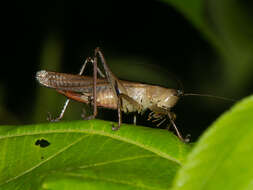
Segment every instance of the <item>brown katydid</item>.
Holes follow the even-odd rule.
[[[118,125],[111,128],[114,130],[119,129],[122,122],[122,111],[126,113],[129,112],[133,112],[144,113],[147,109],[151,110],[148,120],[160,121],[159,125],[169,118],[170,122],[174,128],[178,137],[182,140],[184,140],[174,122],[175,118],[175,114],[170,109],[175,106],[180,97],[190,95],[205,96],[224,99],[228,100],[225,98],[209,95],[205,95],[188,93],[184,93],[183,90],[170,89],[159,86],[121,80],[118,79],[112,72],[108,66],[104,57],[100,49],[96,47],[95,53],[93,58],[87,58],[82,67],[78,75],[53,72],[43,70],[37,72],[36,77],[40,84],[47,87],[56,89],[56,91],[64,95],[68,98],[58,118],[49,120],[56,121],[60,120],[63,116],[70,99],[89,104],[89,103],[93,103],[93,115],[89,117],[89,119],[97,117],[97,106],[117,110],[118,112]],[[86,76],[82,76],[87,63],[93,63],[93,77]],[[105,73],[104,75],[97,66],[98,57],[99,57],[104,69]],[[98,72],[101,77],[100,78],[96,77]],[[136,118],[134,118],[134,123],[136,122]]]

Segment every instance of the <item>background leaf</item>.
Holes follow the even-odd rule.
[[[192,0],[194,1],[183,0],[179,1],[175,0],[163,0],[174,7],[181,12],[218,51],[220,56],[219,63],[223,65],[223,76],[215,79],[220,82],[215,83],[217,90],[223,90],[224,86],[229,87],[231,93],[236,93],[240,94],[242,89],[251,85],[251,78],[253,67],[253,26],[251,10],[248,6],[246,2],[233,0]],[[213,83],[213,80],[209,81]]]
[[[112,123],[98,120],[84,121],[52,123],[17,127],[1,134],[0,139],[0,189],[8,190],[23,189],[71,189],[82,189],[85,187],[91,189],[125,189],[168,189],[171,185],[173,179],[178,169],[182,164],[190,147],[183,143],[175,136],[165,130],[153,129],[128,125],[123,125],[121,129],[117,131],[111,131]]]
[[[203,136],[196,145],[192,152],[190,153],[184,166],[179,172],[176,180],[174,189],[179,190],[188,190],[192,189],[196,190],[201,189],[231,189],[229,190],[239,189],[248,190],[253,188],[252,178],[253,180],[253,169],[252,165],[253,161],[253,122],[252,118],[253,108],[253,95],[237,104],[236,106],[226,113],[212,125],[212,126]]]

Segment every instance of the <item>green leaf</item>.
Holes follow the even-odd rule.
[[[129,125],[122,125],[121,129],[117,131],[112,131],[112,122],[98,120],[90,121],[79,121],[41,124],[16,127],[7,131],[3,131],[0,135],[0,189],[6,190],[55,189],[163,189],[167,189],[171,187],[173,178],[184,160],[189,149],[189,145],[184,144],[173,134],[165,130]]]
[[[192,151],[188,156],[185,164],[179,172],[175,181],[175,190],[198,190],[200,189],[211,190],[227,189],[231,190],[238,189],[248,190],[253,189],[253,185],[252,181],[253,177],[253,169],[252,165],[253,161],[253,121],[252,117],[253,109],[253,96],[251,96],[236,105],[216,121],[212,126],[201,138]]]

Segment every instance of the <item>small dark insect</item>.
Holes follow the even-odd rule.
[[[180,97],[193,95],[194,96],[204,96],[224,99],[228,100],[229,99],[210,95],[205,95],[189,93],[185,93],[181,90],[164,88],[159,86],[127,81],[119,80],[112,72],[108,66],[102,53],[99,48],[96,48],[94,58],[87,58],[82,67],[78,75],[69,74],[46,71],[44,70],[37,72],[36,77],[40,84],[49,88],[54,88],[58,92],[64,95],[68,98],[64,106],[60,115],[56,119],[48,118],[52,121],[59,121],[63,116],[70,99],[89,104],[93,104],[93,115],[87,118],[90,119],[95,118],[97,114],[97,106],[118,110],[118,126],[113,126],[112,130],[116,130],[120,128],[122,121],[122,111],[126,113],[129,112],[136,112],[141,114],[148,109],[151,110],[148,120],[152,120],[154,122],[158,122],[157,126],[161,125],[167,119],[169,119],[176,132],[177,136],[184,141],[182,136],[174,123],[176,116],[171,110],[176,104]],[[93,63],[93,77],[85,76],[81,76],[83,73],[87,63]],[[97,66],[97,57],[99,57],[102,63],[105,73],[104,75]],[[100,78],[96,77],[98,72],[101,77]],[[136,122],[136,115],[134,118],[134,125]]]
[[[47,140],[43,139],[38,139],[35,143],[35,145],[40,146],[42,148],[44,148],[50,145],[50,144]]]

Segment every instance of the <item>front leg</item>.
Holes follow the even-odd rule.
[[[170,123],[174,128],[178,137],[179,137],[179,139],[185,142],[185,140],[182,136],[177,127],[174,121],[176,118],[176,117],[175,113],[174,113],[169,110],[161,108],[157,106],[153,106],[150,108],[152,112],[151,113],[153,114],[149,115],[149,120],[154,118],[155,119],[159,119],[159,121],[162,117],[166,116],[170,119]],[[164,121],[163,119],[162,121]],[[167,128],[169,128],[168,126]]]
[[[171,112],[168,112],[168,116],[172,125],[174,128],[177,134],[177,136],[181,139],[179,140],[185,141],[185,140],[180,133],[174,121],[174,115],[173,114],[175,113]]]

